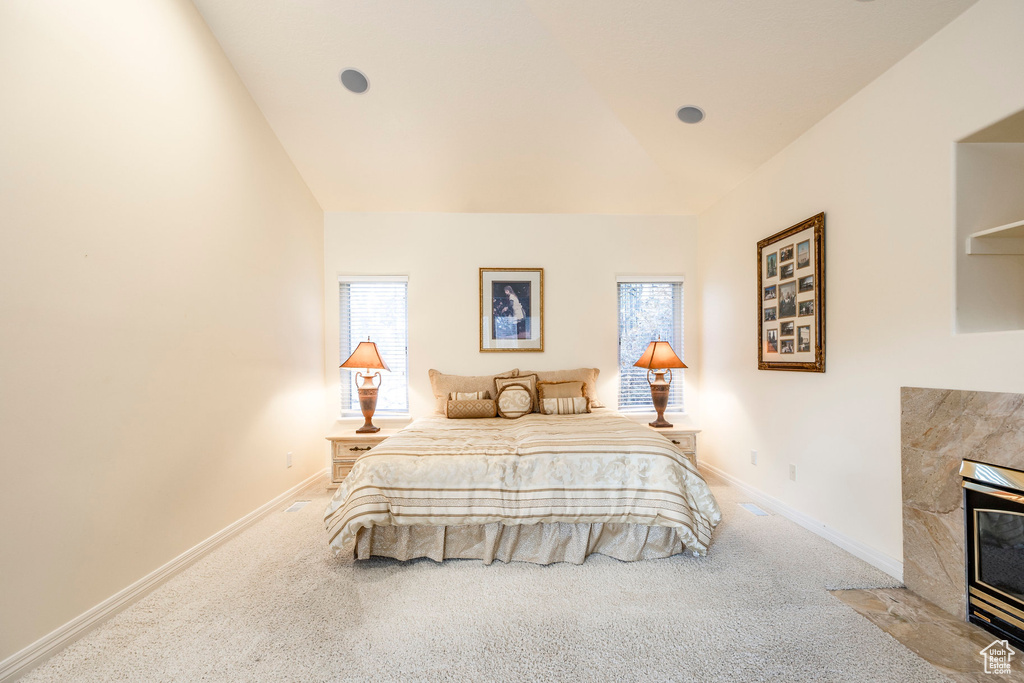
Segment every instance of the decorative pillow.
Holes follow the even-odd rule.
[[[598,368],[579,368],[568,370],[544,371],[521,371],[520,375],[536,374],[539,382],[583,381],[586,385],[585,394],[590,400],[590,408],[603,408],[604,404],[599,400],[596,392],[598,376],[600,371]]]
[[[518,375],[518,368],[497,375],[473,376],[448,375],[432,369],[429,372],[431,386],[435,399],[435,408],[436,412],[443,415],[446,411],[446,404],[449,396],[452,392],[465,393],[483,391],[495,392],[491,395],[496,395],[495,379],[514,377]]]
[[[515,419],[531,413],[533,409],[533,403],[531,391],[520,384],[509,384],[499,391],[496,401],[498,415],[504,418]]]
[[[496,416],[497,412],[497,408],[496,401],[491,399],[464,399],[460,400],[449,400],[446,404],[446,416],[451,419],[478,418],[492,418]]]
[[[476,391],[474,392],[450,392],[448,396],[448,401],[469,400],[481,400],[490,398],[490,391]]]
[[[495,383],[497,389],[500,393],[503,387],[515,384],[522,386],[530,392],[532,404],[535,412],[539,409],[536,385],[537,379],[536,375],[518,375],[513,378],[502,379],[496,378]]]
[[[539,400],[565,398],[586,397],[586,383],[581,381],[547,382],[545,381],[538,381],[537,386]]]
[[[581,414],[589,412],[588,405],[588,399],[582,395],[578,397],[552,398],[541,399],[541,412],[546,415],[560,415]]]

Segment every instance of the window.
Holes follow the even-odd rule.
[[[391,372],[382,371],[376,413],[408,413],[408,338],[407,307],[408,277],[339,277],[340,327],[340,363],[347,359],[359,342],[369,339],[376,343],[382,357],[389,367]],[[341,369],[341,414],[360,413],[354,370]]]
[[[654,411],[646,370],[632,365],[639,359],[650,342],[659,339],[669,341],[677,355],[683,360],[683,282],[682,277],[621,277],[618,282],[619,336],[619,373],[620,377],[618,407],[622,411]],[[683,382],[680,370],[674,370],[667,411],[683,412]]]

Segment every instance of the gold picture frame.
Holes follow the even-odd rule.
[[[758,347],[758,369],[815,372],[825,372],[825,213],[819,214],[757,242]],[[781,325],[793,325],[794,320],[799,328],[810,328],[810,344],[799,335],[783,349]],[[766,311],[771,307],[776,314],[766,321]],[[783,280],[783,263],[793,268],[786,271],[787,277]]]
[[[479,268],[479,352],[544,352],[544,301],[543,268]]]

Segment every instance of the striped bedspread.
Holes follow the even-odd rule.
[[[328,506],[324,518],[331,545],[338,551],[352,543],[359,528],[386,525],[474,525],[498,522],[509,525],[556,522],[585,523],[611,522],[674,527],[689,550],[705,555],[713,530],[720,520],[720,511],[711,491],[694,466],[668,439],[616,413],[597,413],[563,416],[533,414],[514,420],[498,418],[452,420],[440,416],[420,418],[358,459]]]

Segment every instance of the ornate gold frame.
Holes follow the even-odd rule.
[[[783,370],[825,373],[825,241],[824,237],[825,213],[814,216],[758,242],[757,247],[757,299],[758,370]],[[777,244],[813,227],[812,250],[811,258],[814,266],[813,298],[815,311],[813,323],[807,319],[811,316],[799,316],[799,300],[795,301],[798,313],[791,320],[809,323],[814,330],[814,361],[806,362],[766,360],[763,340],[765,323],[763,310],[764,306],[763,259],[767,252],[776,251],[783,245]],[[798,283],[801,276],[797,275],[795,266],[797,261],[796,244],[795,239],[793,243],[794,282]],[[776,321],[770,321],[778,325],[783,319],[778,315]],[[781,277],[781,257],[777,263]],[[799,284],[795,287],[799,296]],[[777,288],[777,300],[781,299]],[[781,334],[777,339],[781,346]]]
[[[544,352],[544,268],[479,268],[479,286],[478,295],[479,313],[477,323],[478,328],[479,352]],[[484,284],[484,272],[510,273],[521,272],[539,273],[539,311],[540,315],[539,334],[539,347],[535,348],[484,348],[483,342],[484,298],[483,284]]]

